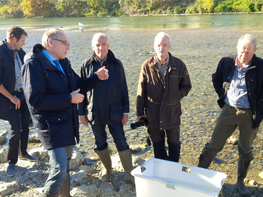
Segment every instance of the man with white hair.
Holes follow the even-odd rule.
[[[238,167],[238,176],[236,185],[238,190],[242,196],[250,196],[249,190],[245,187],[244,182],[250,163],[253,158],[252,145],[256,135],[263,116],[263,60],[255,56],[256,49],[256,38],[249,34],[244,34],[239,40],[237,44],[237,54],[234,58],[228,57],[222,58],[219,63],[216,72],[212,75],[212,79],[215,90],[219,97],[218,103],[222,110],[209,143],[206,144],[200,156],[198,166],[204,168],[208,168],[211,163],[218,152],[220,152],[228,139],[238,127],[240,131],[238,145],[239,156]]]
[[[69,61],[66,57],[68,50],[70,50],[70,44],[66,35],[62,30],[55,28],[51,28],[44,33],[42,39],[42,45],[36,44],[25,58],[25,63],[22,68],[23,87],[27,104],[32,117],[33,122],[42,144],[49,154],[51,170],[45,184],[44,192],[43,196],[48,197],[58,197],[60,192],[63,197],[70,197],[70,187],[69,164],[73,150],[74,145],[79,142],[79,122],[77,112],[77,104],[83,101],[84,96],[83,94],[98,85],[102,80],[108,80],[108,71],[103,67],[95,74],[86,79],[81,79],[73,70]]]
[[[134,178],[130,173],[133,168],[132,164],[131,153],[125,137],[123,126],[128,122],[129,104],[129,99],[127,86],[124,69],[121,61],[116,58],[111,50],[109,50],[109,44],[107,36],[101,33],[97,33],[93,36],[92,43],[92,48],[94,52],[91,58],[84,61],[81,70],[81,77],[84,79],[97,72],[98,69],[105,65],[109,72],[109,79],[100,83],[100,85],[87,93],[82,103],[79,104],[79,112],[81,123],[87,126],[89,122],[95,137],[96,150],[104,166],[102,170],[100,178],[102,182],[107,182],[111,180],[111,159],[107,141],[107,136],[105,128],[107,125],[115,143],[125,172],[125,181],[128,182],[134,183]]]
[[[171,44],[171,38],[165,33],[160,31],[155,38],[154,47],[156,54],[143,63],[140,75],[137,94],[137,119],[139,120],[143,117],[148,118],[148,132],[153,144],[155,158],[163,159],[178,162],[180,155],[180,125],[181,107],[180,100],[185,96],[187,96],[191,88],[190,78],[185,64],[179,59],[171,55],[169,51]],[[165,133],[167,136],[167,140],[169,151],[168,157],[165,147]]]

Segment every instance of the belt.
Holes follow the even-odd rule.
[[[233,108],[237,110],[240,110],[245,111],[249,109],[250,108],[241,108],[231,106],[229,107]]]
[[[23,90],[23,88],[15,88],[15,92],[22,92]]]

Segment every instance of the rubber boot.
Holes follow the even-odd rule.
[[[102,163],[103,163],[104,166],[101,172],[102,174],[100,180],[103,182],[109,182],[111,179],[111,167],[112,169],[111,160],[110,153],[108,149],[108,148],[105,149],[101,151],[96,150],[98,151],[96,151],[100,158]]]
[[[123,151],[119,152],[120,159],[125,172],[125,181],[126,183],[130,183],[135,184],[134,178],[131,174],[131,172],[133,169],[132,163],[131,150],[130,149]]]
[[[168,160],[167,153],[165,147],[165,141],[164,140],[157,142],[153,142],[154,154],[156,159],[157,158],[167,160]]]
[[[236,185],[237,189],[242,197],[250,197],[250,193],[248,189],[246,187],[244,183],[244,180],[247,174],[249,165],[250,165],[251,160],[247,161],[243,161],[242,159],[239,159],[238,164],[238,177]]]
[[[70,176],[68,171],[66,179],[64,180],[60,188],[60,193],[62,196],[63,197],[72,197],[70,194]]]
[[[43,197],[59,197],[59,194],[47,194],[43,193],[42,196]]]
[[[170,161],[179,162],[180,154],[180,150],[181,148],[180,143],[172,143],[168,141],[169,151],[169,159]]]
[[[210,165],[214,158],[215,157],[209,158],[204,157],[204,156],[202,153],[199,158],[199,160],[198,167],[205,168],[207,169]]]

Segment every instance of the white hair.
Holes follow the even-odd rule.
[[[238,41],[237,45],[239,45],[241,41],[245,40],[249,42],[247,43],[253,43],[255,49],[257,44],[257,39],[255,37],[250,34],[246,34],[242,36],[241,37]]]
[[[165,37],[168,38],[170,43],[171,43],[171,37],[167,34],[164,32],[159,32],[156,36],[154,40],[154,46],[155,46],[158,39],[161,38]]]
[[[106,35],[102,33],[97,33],[93,35],[92,41],[91,45],[92,44],[93,47],[95,43],[96,42],[98,37],[105,37],[107,40],[108,42],[108,39]]]

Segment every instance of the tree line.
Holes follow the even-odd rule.
[[[76,17],[97,16],[101,16],[142,15],[165,14],[184,14],[207,13],[230,12],[259,12],[263,11],[263,0],[40,0],[0,0],[0,17],[3,18],[40,17]]]

